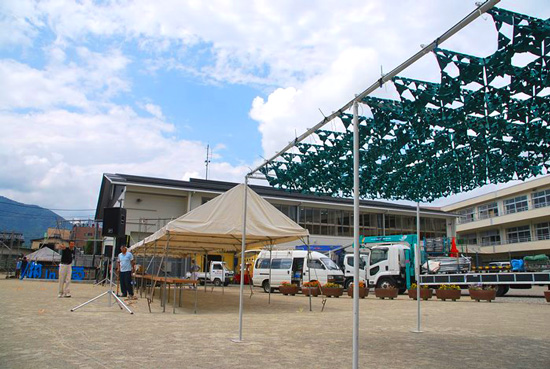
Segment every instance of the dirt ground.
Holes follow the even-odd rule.
[[[135,312],[132,316],[115,305],[109,307],[106,296],[71,313],[72,308],[98,295],[107,288],[72,283],[72,298],[57,298],[57,283],[42,281],[22,281],[1,279],[0,284],[0,368],[164,368],[352,368],[352,299],[346,296],[328,299],[322,313],[322,298],[313,298],[313,311],[309,312],[309,299],[302,295],[286,296],[274,292],[268,305],[268,295],[256,288],[251,299],[249,289],[244,298],[243,342],[237,344],[231,340],[238,338],[238,287],[198,290],[197,314],[193,313],[195,292],[189,289],[183,290],[183,306],[173,314],[171,302],[163,313],[158,299],[154,300],[150,314],[144,297],[130,306]],[[379,300],[370,295],[360,302],[360,368],[550,368],[550,306],[544,299],[541,287],[527,293],[536,297],[504,297],[491,303],[475,302],[465,295],[457,302],[431,300],[422,303],[422,333],[411,333],[416,328],[417,304],[404,295],[394,300]]]

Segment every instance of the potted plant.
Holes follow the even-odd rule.
[[[368,297],[369,289],[364,281],[359,281],[359,288],[358,286],[359,294],[359,298],[365,298],[367,295]],[[353,297],[354,290],[353,283],[351,283],[347,291],[348,296]]]
[[[547,291],[544,291],[544,296],[545,294],[546,301],[550,303],[550,286],[549,286]]]
[[[330,282],[328,282],[322,286],[322,294],[326,296],[327,297],[335,297],[337,298],[343,295],[343,287],[338,284]]]
[[[436,297],[441,300],[445,301],[449,299],[453,301],[460,299],[461,295],[461,290],[459,286],[451,284],[452,285],[442,285],[437,289],[436,290]]]
[[[483,285],[472,285],[469,287],[469,291],[471,299],[475,300],[478,302],[482,300],[484,300],[490,302],[495,299],[496,295],[496,290],[493,286]]]
[[[279,291],[284,295],[291,295],[293,296],[299,292],[299,289],[297,285],[293,283],[291,283],[284,281],[286,282],[282,282],[281,286],[279,287]]]
[[[303,283],[302,289],[302,293],[307,296],[311,295],[312,296],[318,296],[320,292],[320,283],[317,281],[311,281]]]
[[[427,286],[421,286],[420,291],[420,298],[424,300],[427,300],[432,298],[433,294],[432,295],[432,290]],[[408,290],[408,293],[409,297],[414,299],[415,301],[417,298],[417,288],[418,288],[416,283],[413,283]]]
[[[392,286],[391,286],[387,288],[375,288],[375,296],[382,299],[388,298],[394,300],[392,299],[397,298],[398,294],[398,289]]]

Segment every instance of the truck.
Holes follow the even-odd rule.
[[[324,254],[314,251],[309,251],[290,249],[288,250],[277,250],[273,251],[265,250],[261,251],[256,259],[253,278],[253,285],[257,287],[262,287],[264,292],[268,293],[273,291],[285,282],[291,283],[301,286],[304,282],[313,281],[317,281],[323,284],[330,282],[342,285],[344,282],[344,276],[338,265]]]
[[[208,272],[196,272],[196,278],[202,286],[205,282],[212,283],[216,286],[221,286],[222,284],[226,286],[230,283],[234,276],[234,272],[232,270],[228,269],[225,262],[217,261],[211,261],[209,264]],[[187,273],[189,278],[192,276],[191,273]]]
[[[328,253],[329,257],[340,267],[344,274],[344,281],[343,285],[345,289],[349,288],[354,279],[354,258],[352,245],[347,245],[336,248],[332,250]],[[366,281],[366,274],[365,267],[368,263],[369,253],[364,250],[360,250],[359,277],[361,281]]]
[[[530,288],[534,285],[550,285],[550,271],[526,272],[513,272],[509,271],[493,272],[472,272],[470,258],[457,256],[449,257],[445,245],[450,243],[450,239],[442,239],[443,247],[439,248],[430,247],[430,241],[424,240],[421,246],[420,276],[416,276],[414,268],[415,258],[415,249],[418,245],[416,235],[395,235],[391,236],[369,237],[360,237],[360,248],[371,250],[365,270],[369,286],[379,288],[398,288],[402,294],[413,283],[435,287],[444,284],[454,284],[466,289],[470,284],[491,285],[497,287],[497,296],[504,296],[510,288]]]

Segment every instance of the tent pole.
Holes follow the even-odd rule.
[[[417,284],[417,329],[411,332],[416,333],[422,333],[421,328],[421,319],[420,300],[421,302],[420,295],[420,290],[421,286],[419,285],[420,279],[420,219],[420,211],[419,202],[417,202],[417,208],[416,212],[417,222],[417,243],[415,249],[415,277]]]
[[[204,260],[204,264],[203,266],[205,275],[204,282],[204,291],[206,294],[207,290],[207,284],[208,262],[208,251],[205,252]]]
[[[307,239],[307,243],[308,255],[306,259],[306,264],[308,268],[308,282],[311,282],[310,259],[311,260],[310,242],[309,235],[308,235]],[[308,299],[309,297],[309,307],[310,313],[312,310],[312,299],[311,286],[308,286],[309,290]]]
[[[269,275],[268,279],[269,281],[269,287],[268,300],[268,304],[270,304],[271,298],[271,274],[272,268],[271,270],[272,264],[272,245],[270,245],[269,252],[270,258]]]
[[[354,216],[354,274],[353,279],[354,281],[353,296],[353,369],[358,369],[359,347],[359,215],[359,133],[358,104],[356,99],[353,104],[353,168],[354,190],[353,189],[354,208],[353,212]]]
[[[248,181],[248,176],[245,176],[245,191],[243,203],[244,208],[243,215],[242,243],[241,246],[241,275],[240,282],[239,305],[239,338],[236,342],[242,342],[243,318],[243,302],[244,284],[245,260],[246,238],[246,231],[247,209]]]
[[[163,303],[163,311],[164,313],[166,309],[167,295],[166,287],[167,283],[167,266],[166,268],[167,255],[169,246],[170,238],[170,234],[168,230],[167,232],[168,236],[167,241],[166,248],[165,246],[164,265],[164,284]]]
[[[195,284],[194,288],[195,292],[195,299],[194,310],[194,314],[198,313],[197,312],[197,308],[198,290],[198,286]],[[195,259],[194,257],[195,262],[195,266],[196,266],[197,260],[197,253],[195,253]],[[192,272],[195,273],[195,278],[196,276],[196,272]],[[193,279],[193,275],[192,273],[192,277]]]

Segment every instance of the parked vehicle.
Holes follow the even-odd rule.
[[[230,283],[234,276],[234,272],[228,269],[225,262],[217,261],[211,261],[209,267],[209,271],[205,273],[206,272],[197,272],[197,278],[202,286],[206,281],[212,283],[216,286],[221,286],[222,284],[226,286]]]
[[[352,244],[339,247],[332,250],[328,253],[329,257],[340,267],[344,274],[344,288],[348,289],[354,278],[354,257]],[[366,278],[365,267],[368,262],[368,250],[361,250],[360,256],[359,267],[359,279],[366,282]]]
[[[415,254],[414,250],[417,246],[416,235],[398,235],[400,236],[361,237],[361,247],[370,249],[369,263],[366,267],[366,273],[369,285],[378,288],[396,287],[402,292],[409,288],[412,283],[419,282],[423,284],[435,286],[443,284],[455,284],[467,289],[470,284],[493,285],[497,288],[497,296],[502,296],[507,293],[510,288],[530,288],[534,285],[550,285],[550,272],[541,268],[537,271],[513,272],[506,270],[498,272],[472,272],[469,258],[461,257],[451,257],[443,255],[441,251],[430,253],[426,251],[426,242],[422,245],[420,265],[422,266],[420,276],[415,276],[414,263]],[[538,264],[545,265],[546,261],[542,260]]]
[[[325,255],[314,251],[310,252],[302,250],[293,250],[289,250],[261,251],[256,261],[254,270],[253,285],[257,287],[262,287],[266,293],[270,292],[282,285],[283,282],[293,283],[300,286],[305,282],[312,281],[318,281],[322,284],[330,282],[340,284],[344,284],[344,276],[337,264]]]

